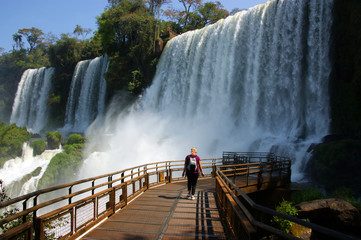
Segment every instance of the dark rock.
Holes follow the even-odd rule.
[[[348,234],[354,235],[361,236],[361,215],[358,209],[348,202],[342,199],[336,198],[331,198],[327,199],[323,199],[300,203],[295,206],[299,211],[298,217],[304,219],[308,219],[312,222],[317,224],[323,226]]]
[[[322,138],[322,142],[325,143],[327,143],[335,141],[339,141],[346,138],[350,138],[350,136],[344,135],[330,134],[332,135],[327,135]]]
[[[311,152],[312,151],[316,148],[318,144],[314,143],[313,143],[308,147],[307,152]]]

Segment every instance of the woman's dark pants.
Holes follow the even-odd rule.
[[[193,195],[195,194],[196,186],[198,178],[198,174],[191,173],[187,173],[188,185],[188,191]]]

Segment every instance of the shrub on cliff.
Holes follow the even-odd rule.
[[[85,143],[85,139],[82,135],[78,134],[73,134],[69,136],[66,143],[67,145],[78,144],[83,144]]]
[[[33,156],[39,155],[43,153],[46,149],[46,141],[42,139],[36,139],[38,140],[33,140],[31,143],[31,145],[33,149]]]
[[[63,141],[61,133],[58,131],[54,131],[56,132],[46,132],[46,136],[49,150],[50,149],[58,149]]]
[[[276,212],[277,211],[284,214],[292,216],[296,216],[298,215],[298,211],[296,207],[294,206],[293,202],[291,202],[283,200],[276,208]],[[273,218],[273,222],[274,222],[278,225],[279,229],[286,233],[289,233],[291,226],[292,228],[293,222],[289,221],[289,220],[274,216]]]
[[[15,156],[21,156],[23,143],[29,141],[31,136],[30,134],[25,127],[17,127],[14,123],[9,126],[5,124],[2,122],[0,122],[0,158],[6,158],[10,157],[11,158]]]

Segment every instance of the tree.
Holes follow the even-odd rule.
[[[216,3],[208,2],[201,6],[198,10],[202,18],[203,26],[203,27],[214,23],[223,18],[227,18],[225,17],[229,16],[229,12],[227,10],[223,9],[223,5],[218,1]]]
[[[212,2],[208,2],[202,5],[202,0],[177,0],[183,4],[184,10],[170,9],[164,11],[165,16],[176,22],[175,27],[179,26],[182,30],[181,32],[202,28],[210,24],[212,24],[221,19],[229,16],[229,12],[223,8],[222,4],[218,1],[214,3]]]
[[[245,10],[246,9],[242,9],[242,10],[238,8],[235,8],[231,10],[230,15],[233,15],[241,11]]]
[[[183,12],[182,10],[172,9],[172,8],[165,11],[164,12],[165,16],[169,18],[174,21],[175,20],[182,28],[186,28],[187,24],[188,26],[188,21],[192,12],[191,13],[192,8],[195,10],[201,5],[202,1],[203,0],[177,0],[182,4],[184,8]]]
[[[18,33],[14,33],[16,34],[13,34],[13,39],[15,43],[15,46],[13,46],[13,49],[21,49],[23,48],[22,35]]]
[[[163,5],[167,3],[169,3],[172,1],[168,0],[145,0],[145,3],[148,4],[148,7],[151,14],[152,15],[154,16],[159,15],[160,10],[162,6]]]
[[[76,27],[73,32],[74,35],[78,37],[81,36],[83,40],[85,39],[88,34],[92,31],[90,28],[83,28],[79,25],[76,25]]]
[[[121,0],[108,0],[108,4],[109,8],[111,8],[115,7],[123,1]]]
[[[30,53],[32,52],[34,48],[43,43],[42,42],[44,33],[40,29],[33,27],[31,29],[25,28],[19,30],[18,33],[20,35],[25,36],[30,47],[29,52]]]
[[[201,6],[202,0],[178,0],[183,6],[185,11],[181,12],[181,15],[183,15],[184,26],[186,26],[188,23],[188,21],[190,13],[192,7],[196,9],[200,4]]]
[[[133,93],[138,94],[149,84],[153,76],[153,71],[155,70],[154,61],[155,56],[153,51],[154,35],[154,30],[157,23],[154,17],[150,15],[147,8],[142,0],[123,0],[116,6],[105,11],[98,19],[98,33],[100,37],[102,46],[105,51],[110,57],[110,64],[107,75],[108,87],[113,91],[121,89],[125,89]]]

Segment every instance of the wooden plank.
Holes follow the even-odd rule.
[[[197,199],[191,200],[186,198],[187,192],[187,182],[179,182],[168,184],[155,188],[149,190],[130,203],[120,211],[113,215],[109,219],[87,234],[83,239],[93,239],[97,238],[108,239],[120,239],[125,236],[130,237],[137,237],[143,239],[177,239],[181,237],[184,239],[194,239],[197,237],[200,239],[227,239],[226,231],[216,205],[215,192],[215,179],[199,179],[196,193]]]

